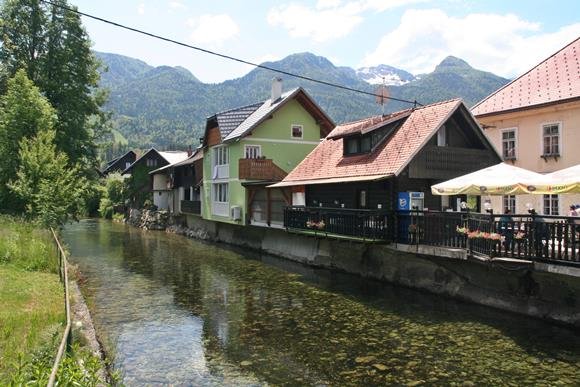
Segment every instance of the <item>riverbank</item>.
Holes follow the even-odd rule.
[[[240,226],[209,221],[196,216],[187,216],[169,221],[174,225],[168,227],[167,231],[209,241],[224,243],[274,255],[311,266],[341,271],[454,298],[495,308],[580,328],[580,270],[573,268],[563,271],[548,264],[486,260],[468,258],[464,250],[422,246],[369,244],[292,234],[280,229],[250,226]],[[177,226],[184,223],[187,227]]]
[[[0,384],[12,384],[17,385],[33,383],[46,384],[51,371],[56,353],[64,331],[63,322],[65,318],[63,299],[63,286],[58,276],[59,264],[51,233],[31,223],[5,216],[0,216],[0,298],[2,305],[0,311]],[[86,344],[91,342],[76,328],[73,332],[73,348],[62,361],[57,377],[60,384],[75,383],[100,383],[105,380],[103,373],[98,370],[102,367],[99,358],[92,355]],[[73,304],[75,308],[80,308],[83,303],[82,298],[75,297]]]

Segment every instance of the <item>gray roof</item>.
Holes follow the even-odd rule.
[[[215,116],[217,120],[221,135],[222,138],[225,138],[244,121],[262,105],[262,102],[249,105],[232,109],[222,112],[216,114]]]
[[[299,87],[282,94],[280,98],[273,102],[269,99],[259,104],[257,108],[241,122],[238,125],[235,129],[231,130],[229,134],[224,137],[222,133],[223,142],[230,141],[245,135],[265,119],[288,100],[295,96],[301,89]]]

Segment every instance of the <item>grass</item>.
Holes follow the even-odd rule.
[[[62,334],[64,316],[63,289],[58,276],[58,257],[49,231],[41,229],[31,223],[7,216],[0,216],[0,299],[2,303],[0,310],[0,384],[5,384],[11,379],[11,375],[18,367],[18,363],[28,361],[36,351],[50,343],[54,337]],[[56,347],[52,352],[56,353]]]
[[[62,335],[64,316],[63,291],[57,274],[42,272],[31,272],[12,265],[0,265],[0,298],[2,302],[2,308],[0,308],[0,385],[7,383],[18,367],[19,359],[28,360],[34,352],[53,341],[53,337]],[[54,356],[57,346],[51,352]]]

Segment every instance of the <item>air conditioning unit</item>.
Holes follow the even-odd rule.
[[[230,209],[231,218],[236,221],[241,220],[242,212],[242,210],[240,206],[232,206]]]

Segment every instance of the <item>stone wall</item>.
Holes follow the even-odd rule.
[[[148,230],[165,230],[170,223],[170,218],[169,213],[165,210],[146,210],[130,209],[128,219],[127,217],[126,222],[133,226],[142,228]]]
[[[468,258],[463,249],[446,249],[428,246],[420,246],[369,244],[320,238],[289,233],[284,230],[251,226],[242,226],[208,221],[196,216],[188,216],[175,222],[182,225],[171,230],[191,237],[245,247],[312,266],[333,269],[401,285],[492,307],[580,327],[580,268],[564,267],[540,263],[522,262]]]

